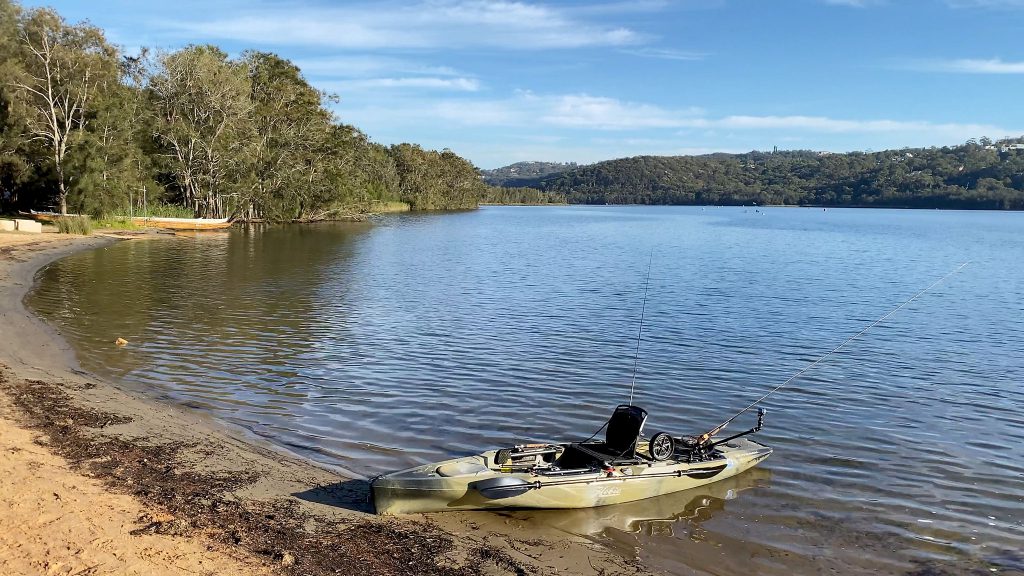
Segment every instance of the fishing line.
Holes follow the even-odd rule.
[[[738,417],[746,412],[812,368],[872,328],[915,300],[919,297],[958,272],[970,263],[968,260],[927,287],[920,291],[904,302],[867,326],[859,332],[848,338],[836,347],[818,358],[808,365],[734,415],[726,421],[700,436],[699,441],[703,443],[719,432]]]
[[[649,264],[645,281],[642,310],[636,345],[629,400],[629,405],[632,406],[637,368],[640,345],[647,297],[654,250],[652,248],[649,260]]]

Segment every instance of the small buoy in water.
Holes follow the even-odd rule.
[[[118,346],[124,346],[128,344],[128,341],[120,337],[119,337],[115,340],[115,344]]]

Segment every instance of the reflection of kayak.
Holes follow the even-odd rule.
[[[741,436],[757,431],[761,426],[726,439],[712,438],[697,443],[691,438],[674,439],[664,433],[655,434],[649,441],[642,440],[641,433],[647,413],[638,406],[621,405],[608,422],[605,442],[526,445],[416,467],[374,478],[371,485],[378,514],[395,514],[464,509],[507,508],[585,508],[630,502],[682,491],[734,476],[750,468],[771,454],[772,449]]]
[[[530,517],[536,521],[569,533],[584,536],[599,535],[610,529],[631,533],[635,533],[661,525],[671,526],[682,520],[695,520],[701,522],[709,519],[725,507],[725,502],[739,497],[740,493],[753,488],[767,487],[771,477],[770,469],[755,467],[743,474],[695,488],[654,498],[595,509],[544,511],[530,511]]]

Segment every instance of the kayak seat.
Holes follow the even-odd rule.
[[[570,443],[557,464],[563,468],[573,468],[589,463],[600,463],[613,464],[623,461],[633,461],[637,459],[636,447],[648,414],[643,408],[631,405],[618,405],[606,425],[605,442]]]

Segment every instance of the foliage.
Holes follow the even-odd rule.
[[[66,216],[60,216],[56,218],[55,223],[59,233],[66,234],[71,234],[88,235],[92,233],[93,229],[93,222],[88,216],[78,215],[68,215]]]
[[[854,206],[978,209],[1024,209],[1024,149],[1012,149],[1022,139],[983,144],[972,141],[960,146],[865,153],[831,154],[806,151],[677,157],[646,156],[607,161],[547,177],[539,185],[545,192],[563,194],[570,203],[599,204],[750,204]]]
[[[528,187],[500,187],[490,186],[481,199],[482,203],[490,204],[523,205],[567,204],[566,194],[556,191],[544,191]]]
[[[188,46],[180,50],[126,55],[106,42],[101,30],[87,23],[69,24],[50,9],[23,10],[10,0],[0,0],[0,72],[5,81],[0,86],[0,210],[38,208],[109,216],[159,212],[158,205],[178,206],[175,216],[228,217],[243,220],[310,220],[346,216],[401,202],[422,210],[475,207],[485,188],[472,164],[449,151],[435,152],[404,144],[389,148],[372,142],[356,128],[340,122],[328,108],[338,98],[311,87],[294,64],[271,53],[249,51],[234,59],[215,46]]]
[[[80,147],[86,127],[92,116],[97,92],[115,77],[117,69],[116,51],[105,39],[101,30],[88,24],[68,26],[57,12],[41,7],[26,12],[19,21],[17,46],[20,50],[23,73],[11,84],[20,103],[24,106],[26,135],[31,140],[40,143],[45,150],[49,165],[55,172],[57,188],[56,201],[62,214],[67,212],[67,197],[74,177],[67,169],[69,159]]]
[[[516,163],[500,168],[488,170],[480,170],[483,180],[490,185],[498,187],[536,187],[543,177],[552,174],[560,173],[572,170],[579,166],[574,162],[563,163],[530,161]]]
[[[391,147],[390,153],[395,163],[400,183],[400,199],[411,206],[413,210],[446,210],[476,208],[487,187],[482,181],[472,164],[447,149],[439,153],[435,151],[427,151],[415,144],[401,144]]]
[[[179,201],[201,217],[217,217],[225,212],[224,199],[229,192],[237,192],[232,186],[245,172],[242,161],[247,143],[252,140],[254,125],[249,121],[253,106],[250,96],[250,84],[246,69],[242,63],[231,61],[224,52],[214,46],[189,46],[181,50],[160,55],[158,71],[148,81],[157,115],[156,134],[176,186]]]

